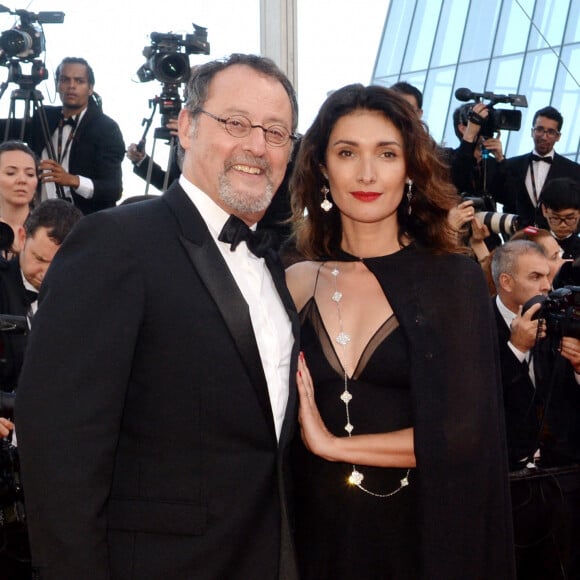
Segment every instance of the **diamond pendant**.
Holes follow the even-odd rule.
[[[343,332],[340,332],[336,337],[336,342],[343,346],[344,346],[349,343],[351,339],[350,335],[347,334]]]
[[[343,295],[341,292],[337,291],[332,295],[332,300],[338,303],[341,299]]]
[[[346,424],[344,428],[349,434],[352,433],[352,432],[354,428],[353,426],[350,422]]]
[[[345,404],[347,404],[352,400],[352,396],[350,392],[345,390],[341,395],[340,398]]]
[[[348,480],[350,484],[358,486],[361,484],[364,479],[364,478],[363,474],[359,472],[355,469],[354,468]]]

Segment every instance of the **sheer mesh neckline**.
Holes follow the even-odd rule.
[[[309,319],[315,332],[319,339],[322,350],[327,361],[339,376],[344,376],[344,368],[337,353],[337,351],[325,325],[319,310],[316,300],[313,295],[308,301],[301,311],[300,315],[301,321],[307,318]],[[353,375],[348,377],[351,380],[356,380],[360,377],[374,353],[382,343],[400,324],[393,313],[386,319],[371,337],[362,352],[356,364]]]

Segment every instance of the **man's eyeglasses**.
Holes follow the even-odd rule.
[[[272,146],[277,147],[286,145],[289,140],[296,140],[297,136],[289,132],[284,126],[275,124],[265,127],[258,124],[253,124],[247,117],[240,115],[235,115],[225,118],[219,117],[202,109],[198,109],[198,112],[203,113],[222,124],[228,133],[234,137],[238,138],[242,138],[246,137],[250,134],[252,129],[259,128],[264,132],[265,142]]]
[[[560,225],[564,223],[571,226],[575,225],[580,220],[580,216],[571,216],[563,217],[555,216],[546,217],[550,225],[556,226]]]
[[[533,127],[532,129],[533,133],[537,136],[541,136],[548,135],[549,137],[554,138],[560,135],[560,132],[552,128],[547,129],[543,127],[539,126],[540,127]]]

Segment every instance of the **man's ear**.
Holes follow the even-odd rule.
[[[26,239],[26,229],[22,226],[18,226],[17,228],[13,246],[15,253],[19,253],[23,250]]]
[[[546,209],[544,205],[545,204],[540,204],[543,216],[547,219],[548,217]]]
[[[498,281],[501,288],[507,292],[511,293],[513,290],[513,285],[514,281],[512,276],[509,274],[504,272],[499,275]]]

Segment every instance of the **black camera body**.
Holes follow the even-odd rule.
[[[207,40],[207,29],[193,24],[194,30],[193,34],[180,35],[171,33],[152,32],[150,35],[151,45],[144,48],[143,53],[147,62],[138,69],[137,76],[141,82],[148,82],[155,79],[162,83],[176,85],[187,82],[190,71],[189,54],[209,54],[210,46]]]
[[[146,61],[137,71],[137,76],[142,83],[157,80],[163,84],[161,94],[150,100],[149,105],[155,109],[158,105],[161,118],[161,128],[157,130],[169,139],[171,134],[166,128],[168,121],[177,117],[181,108],[182,101],[179,91],[179,86],[189,80],[190,72],[189,54],[210,54],[210,46],[207,40],[207,28],[193,24],[194,33],[183,35],[154,32],[150,33],[151,45],[145,47],[143,51]]]
[[[470,119],[480,125],[480,136],[487,138],[493,137],[495,133],[501,130],[518,131],[521,127],[521,123],[522,115],[521,111],[514,109],[496,109],[495,105],[500,102],[504,103],[508,103],[516,107],[528,107],[526,96],[513,94],[507,95],[498,95],[491,92],[475,93],[466,88],[460,88],[455,91],[455,96],[458,100],[466,102],[474,99],[475,103],[479,103],[483,99],[489,100],[487,107],[489,115],[486,119],[478,120]]]
[[[8,81],[17,83],[24,88],[33,88],[39,83],[48,78],[48,72],[43,62],[39,57],[45,50],[45,38],[42,24],[49,23],[63,23],[65,14],[57,11],[49,11],[34,13],[21,9],[13,11],[0,4],[0,13],[7,12],[19,18],[18,22],[10,29],[0,33],[0,65],[9,67]],[[21,63],[32,63],[29,74],[23,74]]]
[[[522,312],[526,311],[533,305],[538,303],[542,304],[540,308],[533,318],[536,319],[540,318],[546,320],[546,331],[547,337],[555,339],[559,342],[562,337],[566,336],[580,339],[580,286],[575,286],[569,285],[552,291],[546,296],[536,296],[524,304]]]
[[[492,138],[497,131],[502,130],[518,131],[521,127],[522,112],[518,110],[502,109],[496,109],[491,105],[487,105],[489,116],[482,122],[480,130],[480,135],[485,138]]]

